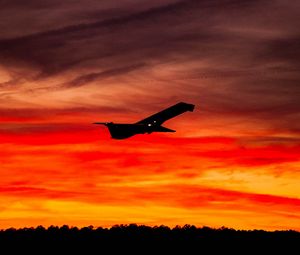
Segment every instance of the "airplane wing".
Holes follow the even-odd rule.
[[[134,124],[156,124],[160,125],[164,122],[170,119],[187,111],[193,111],[195,106],[193,104],[183,103],[185,102],[180,102],[164,110],[142,120]]]

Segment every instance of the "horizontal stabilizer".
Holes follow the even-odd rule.
[[[175,132],[177,131],[161,126],[159,126],[155,128],[155,132]]]
[[[107,126],[109,123],[110,122],[95,122],[91,124],[105,125]]]

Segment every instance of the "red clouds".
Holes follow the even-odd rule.
[[[288,162],[298,162],[300,158],[300,145],[289,146],[279,145],[275,146],[270,145],[256,148],[249,148],[243,147],[230,150],[214,150],[203,152],[197,153],[196,155],[222,161],[222,162],[226,161],[232,164],[239,164],[251,167],[259,166],[263,165],[278,164]]]

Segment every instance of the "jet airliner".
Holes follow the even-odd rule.
[[[181,114],[188,111],[193,112],[195,105],[186,103],[184,102],[180,102],[155,114],[148,117],[135,123],[129,124],[122,123],[104,122],[96,122],[92,124],[96,124],[105,125],[108,129],[113,139],[124,139],[128,138],[137,134],[143,134],[147,133],[150,134],[153,132],[175,132],[175,130],[170,129],[163,126],[162,125],[164,122]]]

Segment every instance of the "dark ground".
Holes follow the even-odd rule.
[[[172,253],[181,254],[218,254],[222,253],[239,254],[259,254],[263,252],[267,254],[282,252],[285,254],[292,252],[296,254],[300,247],[300,232],[290,230],[286,231],[277,231],[269,232],[261,230],[244,231],[225,228],[215,229],[206,227],[198,228],[194,226],[188,225],[181,227],[170,228],[165,226],[152,227],[141,225],[129,224],[131,225],[119,225],[108,228],[93,228],[92,226],[79,229],[75,227],[64,226],[60,227],[52,226],[46,229],[44,227],[0,230],[0,240],[1,250],[8,249],[9,254],[19,252],[30,254],[72,253],[81,254],[118,254],[122,253],[131,254],[168,254]]]

